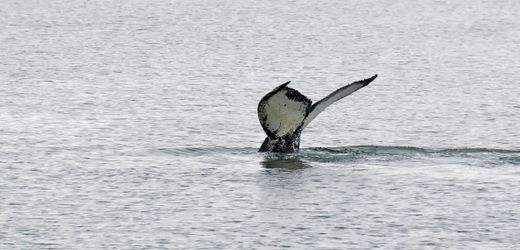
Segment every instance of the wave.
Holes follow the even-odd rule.
[[[432,163],[437,164],[458,164],[484,167],[513,166],[520,166],[520,150],[488,148],[427,148],[408,146],[391,146],[363,145],[361,146],[335,147],[329,148],[309,148],[302,151],[306,158],[314,162],[337,163],[345,162],[356,163],[367,163],[385,164],[390,162],[394,162],[410,164],[428,164]]]
[[[520,153],[520,150],[499,149],[489,148],[439,148],[425,148],[410,146],[390,146],[368,145],[360,145],[356,146],[336,147],[328,147],[326,148],[322,147],[308,148],[307,150],[319,152],[320,151],[335,153],[350,153],[354,152],[373,153],[404,153],[439,154],[445,153],[454,154],[460,154],[483,153],[495,153],[516,154]]]
[[[286,154],[268,153],[258,153],[257,148],[249,147],[197,147],[175,148],[164,148],[158,149],[159,152],[171,155],[183,157],[203,157],[215,155],[226,155],[256,157],[261,157],[267,161],[274,160],[291,162],[292,160],[307,162],[334,163],[379,162],[412,161],[432,161],[440,159],[449,159],[460,162],[478,162],[479,165],[487,166],[506,165],[520,165],[520,150],[508,149],[486,148],[436,148],[426,147],[404,146],[364,145],[353,145],[355,146],[332,147],[314,147],[301,149],[299,153]]]
[[[396,146],[374,145],[355,145],[353,146],[331,147],[314,147],[301,149],[299,153],[289,154],[287,155],[294,155],[307,152],[325,152],[333,154],[356,153],[362,153],[369,154],[373,153],[378,154],[429,154],[441,154],[445,153],[452,154],[492,153],[507,154],[520,154],[520,150],[487,148],[438,148],[407,146]],[[200,154],[223,153],[230,153],[234,154],[245,153],[245,154],[258,153],[258,149],[251,147],[225,147],[217,146],[215,147],[195,147],[173,148],[159,148],[158,150],[166,153],[185,154]]]

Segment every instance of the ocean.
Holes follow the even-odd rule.
[[[520,2],[492,0],[357,1],[345,0],[317,1],[306,0],[256,1],[217,0],[211,1],[164,0],[152,1],[70,0],[28,1],[2,0],[0,10],[0,249],[451,249],[520,249],[520,28]],[[300,153],[274,154],[257,152],[265,136],[256,113],[258,102],[265,94],[285,81],[315,102],[344,85],[376,74],[380,77],[366,87],[329,107],[302,132]]]

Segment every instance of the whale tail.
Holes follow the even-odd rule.
[[[297,152],[299,149],[300,135],[303,129],[319,114],[332,104],[362,88],[366,86],[375,79],[377,75],[372,76],[372,77],[352,83],[336,90],[321,100],[313,104],[311,100],[296,90],[288,87],[289,81],[277,87],[263,97],[260,101],[258,107],[258,115],[260,123],[267,136],[259,151],[264,152],[268,151],[273,152]]]

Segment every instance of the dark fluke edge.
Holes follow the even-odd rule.
[[[258,114],[259,120],[263,129],[267,135],[259,150],[261,152],[269,152],[290,153],[297,152],[299,148],[301,132],[315,117],[332,104],[362,88],[366,86],[376,78],[377,74],[369,78],[355,82],[338,89],[319,101],[313,104],[311,100],[296,90],[288,87],[289,81],[277,87],[265,95],[260,101],[258,107]]]

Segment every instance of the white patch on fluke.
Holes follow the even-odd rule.
[[[259,114],[260,120],[265,122],[261,125],[266,129],[278,137],[282,137],[286,135],[294,133],[297,128],[302,124],[306,116],[306,111],[310,103],[294,100],[287,97],[288,89],[282,89],[266,100],[266,104],[259,108]]]

